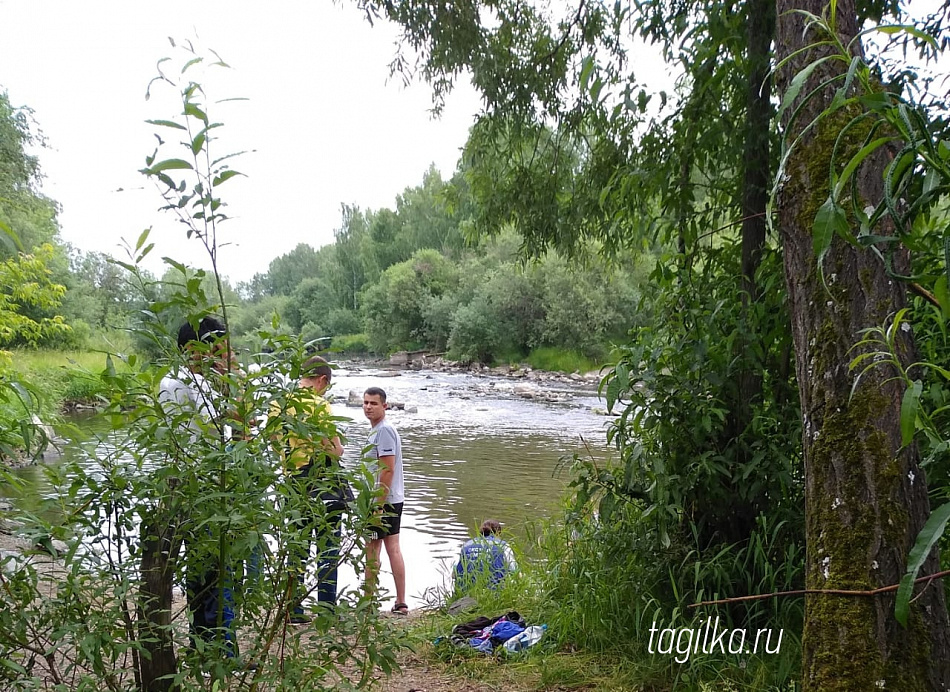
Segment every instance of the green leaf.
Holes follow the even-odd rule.
[[[618,377],[611,378],[606,388],[605,395],[608,412],[612,412],[614,404],[617,402],[621,393],[621,387]]]
[[[914,380],[907,388],[902,399],[900,415],[900,425],[901,429],[902,445],[906,446],[912,442],[916,426],[917,413],[919,408],[919,401],[922,388],[922,383],[918,380]]]
[[[154,243],[150,243],[141,251],[136,258],[136,263],[139,263],[154,249],[155,245]]]
[[[165,120],[146,120],[147,123],[154,125],[172,128],[182,130],[188,129],[183,125],[180,124],[173,121]]]
[[[935,50],[940,50],[934,37],[912,25],[883,25],[872,28],[873,30],[890,35],[901,33],[908,33],[916,38],[925,42]]]
[[[110,262],[125,269],[130,272],[134,272],[138,270],[133,264],[128,263],[118,260],[112,259]]]
[[[603,80],[599,77],[597,77],[594,82],[590,89],[590,95],[592,102],[596,104],[599,103],[599,99],[601,91],[604,85]]]
[[[580,90],[583,92],[587,91],[589,81],[594,65],[594,61],[593,56],[589,55],[584,58],[581,71],[579,78],[580,86]]]
[[[138,238],[135,247],[135,251],[138,251],[144,244],[147,239],[149,234],[151,230],[150,228],[145,228],[142,232]]]
[[[224,171],[213,179],[213,185],[217,186],[233,177],[241,175],[243,176],[244,174],[234,170],[227,170]]]
[[[0,240],[13,252],[17,251],[21,252],[25,251],[17,233],[8,225],[4,222],[0,220],[0,231],[2,231],[2,235],[0,235]]]
[[[857,97],[859,103],[869,110],[880,111],[892,105],[892,98],[890,94],[886,92],[877,92],[869,94],[862,94]]]
[[[159,162],[148,168],[143,171],[146,175],[153,175],[166,170],[191,169],[193,168],[191,164],[181,159],[168,159]]]
[[[943,535],[947,522],[950,517],[950,503],[946,503],[931,513],[930,517],[918,535],[914,546],[909,554],[907,570],[901,581],[897,594],[895,609],[895,618],[906,627],[909,613],[909,604],[917,574],[937,541]]]
[[[874,140],[866,145],[853,156],[841,173],[834,190],[833,197],[836,201],[839,198],[843,189],[862,162],[872,153],[880,147],[890,141],[890,137],[882,137]]]
[[[197,155],[201,150],[204,145],[206,139],[206,135],[202,132],[197,135],[196,136],[191,143],[191,149],[193,154]]]
[[[928,195],[935,191],[939,187],[942,182],[940,172],[930,167],[925,174],[922,192],[922,195]]]
[[[195,57],[185,63],[185,64],[182,68],[181,73],[184,74],[190,67],[203,61],[203,57]]]
[[[184,114],[188,116],[196,117],[206,124],[208,123],[208,117],[205,112],[194,103],[187,103],[184,110]]]
[[[169,257],[162,257],[162,260],[167,264],[178,270],[178,271],[184,275],[187,275],[187,270],[185,265]]]
[[[835,56],[826,56],[816,61],[811,63],[807,66],[795,76],[785,93],[778,111],[779,118],[789,106],[795,101],[804,85],[812,73],[822,64],[826,61],[833,58]]]
[[[942,317],[946,321],[950,320],[950,288],[946,274],[942,274],[936,281],[934,285],[934,293],[940,305],[940,309]]]
[[[858,236],[857,241],[860,246],[867,247],[873,245],[899,242],[900,238],[896,236],[884,236],[867,234],[867,235]]]
[[[844,209],[833,200],[830,196],[819,209],[816,215],[813,227],[813,249],[820,265],[830,246],[836,232],[846,237],[850,235],[850,229]]]
[[[248,151],[244,150],[246,151],[241,151],[228,154],[212,161],[212,166],[217,166],[221,162],[228,159],[245,154]]]
[[[6,658],[0,658],[0,664],[10,669],[19,675],[24,676],[28,676],[28,671],[24,667],[13,661]]]

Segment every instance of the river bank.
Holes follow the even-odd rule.
[[[401,352],[385,358],[361,357],[343,358],[333,361],[343,371],[357,373],[374,371],[379,378],[397,377],[411,373],[438,373],[468,375],[478,379],[481,385],[471,387],[468,392],[453,392],[452,396],[468,399],[494,395],[509,396],[546,403],[562,403],[579,392],[595,397],[601,377],[600,371],[566,373],[536,369],[523,363],[492,367],[477,362],[463,363],[439,357]],[[36,412],[31,414],[33,428],[54,443],[51,450],[54,456],[59,443],[54,432],[54,425],[63,418],[99,410],[110,393],[100,374],[107,365],[105,352],[43,351],[20,351],[17,360],[17,371],[20,377],[29,382],[36,394]],[[21,453],[14,455],[0,455],[0,466],[16,468],[41,461],[43,457]],[[359,406],[351,391],[344,397],[350,406]],[[396,401],[394,408],[412,407],[412,403]],[[601,406],[595,406],[594,412],[603,416],[608,412]],[[340,401],[344,396],[336,392],[333,397]]]

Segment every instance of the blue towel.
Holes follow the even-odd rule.
[[[525,627],[516,623],[503,619],[493,625],[491,631],[491,638],[497,645],[524,631]]]

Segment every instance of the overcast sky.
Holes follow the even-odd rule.
[[[213,119],[224,121],[222,150],[255,150],[233,164],[249,177],[232,179],[222,190],[232,220],[223,226],[222,272],[236,282],[266,270],[270,261],[303,241],[317,247],[332,242],[343,202],[373,209],[394,206],[396,194],[419,183],[431,163],[449,178],[481,102],[466,82],[450,96],[441,119],[431,118],[431,90],[425,83],[404,87],[399,78],[390,79],[388,66],[395,53],[396,29],[384,22],[371,27],[349,1],[279,0],[269,3],[240,0],[170,0],[150,4],[123,0],[0,0],[0,88],[6,89],[13,104],[30,106],[49,146],[38,151],[46,178],[43,191],[61,204],[62,239],[82,249],[104,251],[121,257],[120,240],[134,241],[145,227],[154,227],[152,239],[158,243],[148,268],[161,274],[161,254],[194,264],[207,264],[195,243],[186,241],[182,228],[157,210],[162,203],[156,189],[137,172],[154,146],[153,128],[143,121],[174,117],[181,106],[156,97],[146,102],[144,95],[159,59],[173,53],[167,38],[192,39],[220,54],[233,68],[201,79],[219,95],[248,97],[249,101],[220,107]],[[643,48],[636,60],[638,76],[670,82],[653,50]],[[917,11],[939,7],[939,0],[914,0]]]
[[[7,89],[12,104],[30,106],[49,146],[39,151],[46,193],[61,204],[61,238],[81,248],[121,255],[120,238],[133,243],[143,228],[153,226],[154,253],[197,263],[202,256],[176,225],[157,211],[162,199],[138,171],[154,147],[153,129],[144,120],[176,116],[173,104],[143,97],[160,58],[173,53],[167,38],[194,38],[219,53],[234,69],[205,79],[219,95],[248,97],[249,101],[221,107],[216,119],[225,121],[225,147],[256,150],[234,162],[234,167],[249,175],[220,188],[234,219],[222,227],[233,246],[222,251],[222,271],[234,281],[247,279],[302,241],[317,247],[333,241],[333,230],[339,226],[341,202],[368,208],[393,207],[397,193],[418,184],[431,162],[450,177],[480,102],[467,83],[452,95],[440,120],[430,117],[431,91],[425,83],[404,87],[400,79],[390,79],[388,65],[395,53],[396,30],[382,23],[372,28],[350,4],[335,5],[328,0],[262,2],[177,2],[0,0],[0,87]]]

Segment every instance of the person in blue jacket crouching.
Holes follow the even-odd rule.
[[[461,547],[460,556],[455,568],[455,579],[456,587],[462,590],[484,580],[490,588],[495,588],[509,574],[517,570],[517,565],[510,547],[506,542],[497,536],[502,527],[496,519],[487,519],[481,524],[480,531],[481,535],[468,541]]]

